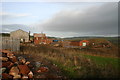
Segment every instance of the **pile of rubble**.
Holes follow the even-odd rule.
[[[6,79],[21,79],[25,80],[28,79],[26,80],[30,79],[34,79],[34,74],[33,70],[34,70],[34,65],[32,65],[30,61],[28,61],[23,57],[21,56],[17,57],[16,58],[15,53],[12,52],[7,50],[0,50],[0,59],[2,62],[2,64],[0,66],[0,72],[1,70],[0,74],[3,80]],[[39,63],[38,66],[37,70],[35,70],[35,72],[39,73],[48,72],[49,71],[48,67],[43,67],[39,66]]]

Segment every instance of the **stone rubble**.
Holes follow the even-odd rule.
[[[2,62],[2,64],[0,66],[0,75],[3,75],[1,76],[0,76],[2,79],[3,80],[15,79],[26,80],[35,80],[35,78],[62,78],[62,76],[58,75],[54,74],[56,75],[50,73],[50,70],[52,69],[49,69],[50,65],[49,67],[44,65],[43,64],[43,63],[39,61],[33,62],[28,61],[27,59],[21,56],[16,57],[18,56],[14,55],[16,54],[8,50],[0,50],[0,59]],[[58,69],[53,65],[53,66],[50,67],[56,70],[55,71]],[[37,76],[34,75],[37,74]]]
[[[30,69],[28,65],[31,63],[29,61],[25,61],[27,60],[21,56],[17,58],[13,52],[6,50],[0,50],[0,55],[1,53],[0,58],[1,62],[2,60],[2,65],[0,65],[1,74],[0,72],[1,76],[2,74],[2,78],[3,80],[6,79],[32,79],[34,75],[33,74],[33,73]]]

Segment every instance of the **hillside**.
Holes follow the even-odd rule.
[[[10,34],[8,33],[0,33],[0,36],[6,37],[10,37]]]
[[[120,38],[120,37],[96,37],[98,36],[94,37],[92,36],[88,36],[86,37],[73,37],[67,38],[63,38],[63,40],[76,41],[84,40],[93,39],[105,39],[109,41],[115,45],[119,47],[120,47],[120,42],[119,44]]]

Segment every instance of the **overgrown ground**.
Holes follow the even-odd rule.
[[[89,50],[81,50],[71,49],[61,48],[57,48],[47,45],[35,45],[37,46],[31,45],[22,45],[21,47],[21,51],[20,53],[24,55],[28,56],[32,58],[32,60],[37,61],[41,61],[51,63],[56,65],[58,69],[60,69],[58,73],[57,74],[57,69],[51,68],[52,72],[56,72],[53,74],[56,74],[67,77],[68,78],[100,78],[119,78],[119,72],[120,58],[115,57],[115,54],[112,58],[111,56],[109,57],[108,55],[104,57],[99,55],[100,53],[100,51],[98,55],[96,54],[98,53],[91,54],[89,54],[93,52],[93,50],[87,51]],[[50,64],[45,64],[50,67],[51,67]]]

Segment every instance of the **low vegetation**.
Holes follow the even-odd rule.
[[[69,78],[118,78],[119,76],[119,68],[118,70],[120,63],[119,65],[120,61],[119,63],[120,58],[112,58],[93,55],[89,55],[89,51],[83,50],[70,49],[62,48],[57,48],[47,45],[35,45],[37,46],[31,45],[25,45],[21,46],[21,52],[22,54],[26,54],[33,57],[36,60],[40,60],[38,59],[42,58],[51,62],[56,65],[62,70],[63,74]],[[90,53],[92,53],[91,50]]]
[[[115,68],[119,68],[120,66],[120,58],[113,58],[107,57],[95,56],[83,54],[83,56],[92,60],[98,65],[102,66],[111,65]]]

